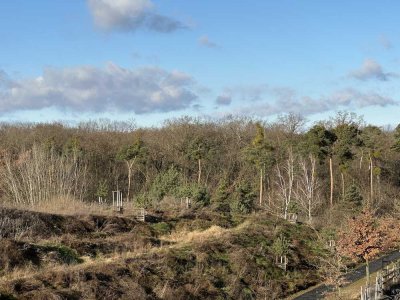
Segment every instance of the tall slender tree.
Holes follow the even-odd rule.
[[[263,191],[265,172],[270,169],[273,164],[274,160],[273,154],[274,148],[265,138],[264,127],[260,123],[256,123],[256,128],[257,132],[254,138],[249,146],[245,148],[245,158],[259,169],[260,174],[259,181],[259,205],[261,206],[263,202]]]
[[[127,197],[128,201],[130,200],[131,182],[132,177],[133,173],[133,167],[138,164],[146,162],[147,153],[147,149],[144,144],[141,138],[139,136],[133,144],[122,147],[117,154],[117,159],[126,163],[128,174],[128,182]]]
[[[384,146],[382,142],[382,138],[383,132],[379,127],[373,126],[366,126],[363,130],[361,134],[362,141],[364,149],[367,151],[368,155],[369,161],[370,197],[369,196],[370,203],[373,203],[375,198],[375,189],[374,178],[377,177],[379,182],[381,170],[377,163],[382,154]]]
[[[354,157],[353,146],[358,146],[361,144],[359,140],[359,130],[356,124],[350,123],[342,123],[337,125],[333,130],[337,138],[333,149],[334,154],[337,158],[339,164],[339,168],[341,177],[341,183],[342,189],[341,188],[342,199],[345,195],[345,174],[349,167],[350,162]]]
[[[330,202],[331,208],[333,205],[333,193],[334,189],[333,168],[332,158],[333,152],[332,147],[337,138],[335,134],[331,131],[326,129],[324,125],[318,124],[310,129],[306,134],[304,146],[307,151],[316,157],[317,157],[321,164],[327,157],[329,161],[330,187]]]

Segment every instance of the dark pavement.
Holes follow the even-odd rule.
[[[400,258],[400,252],[397,250],[371,262],[370,263],[370,273],[376,272],[382,268],[383,264],[387,265],[387,264]],[[322,285],[314,289],[313,289],[298,297],[294,298],[296,300],[303,300],[322,299],[324,298],[324,294],[332,290],[331,286]],[[354,282],[366,276],[365,264],[351,271],[350,271],[344,276],[345,280],[349,284]]]

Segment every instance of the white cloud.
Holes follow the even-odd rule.
[[[219,45],[212,41],[211,41],[208,36],[204,35],[205,36],[201,36],[198,41],[201,46],[209,48],[217,48],[218,46]]]
[[[134,31],[140,28],[145,28],[154,31],[166,33],[185,27],[181,22],[170,17],[158,14],[154,5],[151,0],[87,0],[89,8],[94,20],[96,26],[97,26],[101,29],[109,31],[115,30],[124,31]]]
[[[310,115],[340,109],[357,109],[372,106],[379,106],[383,107],[391,105],[399,105],[399,102],[391,98],[372,91],[368,92],[364,92],[351,88],[344,89],[334,92],[328,96],[312,97],[299,95],[296,91],[290,88],[282,87],[270,87],[266,85],[260,85],[258,89],[253,85],[250,90],[260,91],[258,95],[261,100],[254,102],[254,97],[250,92],[247,99],[243,98],[244,94],[238,92],[230,94],[232,102],[236,98],[240,99],[242,103],[234,109],[234,113],[247,115],[268,116],[283,113],[292,113],[304,115]],[[273,101],[264,100],[267,98]]]
[[[222,95],[227,95],[231,97],[233,100],[233,98],[237,98],[241,101],[248,102],[248,101],[255,102],[263,100],[265,96],[271,89],[268,85],[262,84],[256,85],[258,84],[253,84],[255,85],[237,85],[225,88],[224,91]]]
[[[45,69],[42,76],[35,78],[11,81],[2,79],[7,77],[0,75],[0,113],[23,110],[32,110],[50,107],[80,112],[103,112],[112,110],[116,111],[133,112],[137,114],[142,114],[154,112],[164,112],[180,110],[190,107],[198,97],[192,90],[194,83],[192,77],[187,74],[177,71],[170,72],[156,67],[143,68],[131,70],[110,63],[104,68],[98,68],[90,66],[82,66],[63,69],[49,68]]]
[[[393,77],[397,77],[397,74],[384,72],[383,69],[380,64],[375,61],[371,59],[366,59],[363,64],[360,68],[349,73],[350,77],[360,80],[364,81],[370,79],[376,79],[382,81],[387,81],[391,78]]]

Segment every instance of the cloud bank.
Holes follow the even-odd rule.
[[[357,109],[372,106],[379,106],[383,107],[391,105],[399,105],[399,102],[391,98],[372,91],[368,92],[364,92],[351,88],[344,89],[336,91],[327,96],[313,97],[299,95],[296,91],[290,88],[282,87],[272,87],[265,85],[260,85],[259,87],[255,86],[225,89],[224,93],[228,90],[233,91],[229,94],[230,100],[239,99],[241,104],[234,109],[233,113],[247,115],[268,116],[283,113],[292,113],[304,115],[310,115],[340,109]],[[221,98],[226,94],[222,94],[217,100]]]
[[[177,71],[170,72],[156,67],[141,68],[132,70],[121,67],[110,62],[104,69],[90,66],[82,66],[64,69],[48,68],[44,70],[43,75],[39,77],[19,80],[11,80],[4,72],[0,72],[0,113],[10,112],[22,110],[35,110],[50,107],[79,112],[95,112],[116,111],[133,112],[137,114],[143,114],[155,112],[166,112],[180,110],[190,107],[198,97],[192,90],[195,83],[192,77],[187,74]]]
[[[185,27],[181,22],[170,17],[162,15],[157,12],[154,4],[149,0],[87,0],[90,12],[91,12],[95,25],[102,30],[111,31],[115,30],[120,31],[132,32],[142,28],[157,32],[166,33],[172,32]]]
[[[397,76],[397,74],[384,72],[382,66],[375,61],[371,59],[366,59],[363,64],[360,68],[351,72],[350,72],[349,76],[356,79],[363,81],[369,80],[370,79],[374,79],[382,81],[387,81],[392,78]]]

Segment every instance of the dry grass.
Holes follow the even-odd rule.
[[[160,238],[163,241],[169,242],[175,245],[182,245],[186,244],[193,243],[201,244],[207,241],[214,239],[223,239],[228,236],[235,232],[241,231],[250,224],[246,221],[234,228],[226,229],[219,226],[214,225],[204,230],[199,230],[191,231],[185,230],[173,232],[171,234],[165,235]]]
[[[168,235],[162,236],[161,240],[170,242],[175,243],[185,244],[195,242],[201,243],[207,240],[214,238],[219,238],[225,234],[226,234],[228,230],[214,225],[207,229],[202,231],[198,230],[194,231],[189,231],[185,230],[177,232],[174,232]]]
[[[32,205],[21,204],[17,204],[5,201],[0,201],[0,206],[7,208],[11,208],[46,213],[52,214],[69,215],[101,215],[108,216],[117,214],[112,207],[112,203],[106,203],[100,204],[97,202],[85,202],[72,198],[62,197],[58,197],[53,199],[50,201],[45,201]],[[124,202],[124,215],[128,215],[133,214],[133,211],[137,208],[133,202]]]
[[[104,214],[106,215],[111,214],[112,210],[111,207],[97,204],[98,203],[86,203],[76,199],[63,197],[58,197],[60,198],[55,198],[50,201],[41,202],[33,205],[26,205],[18,204],[7,202],[2,202],[2,207],[10,208],[26,210],[45,213],[67,215],[97,214]]]

